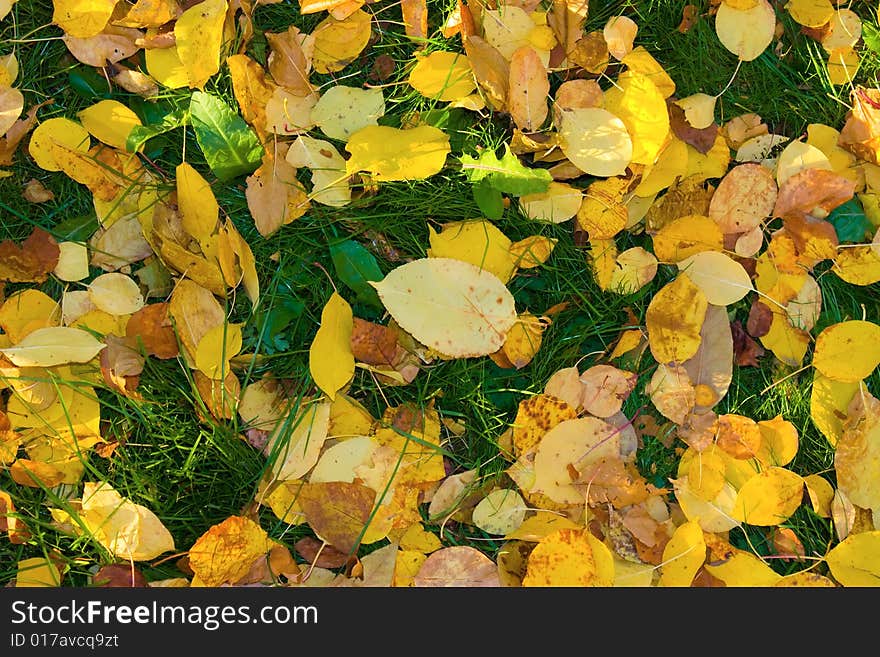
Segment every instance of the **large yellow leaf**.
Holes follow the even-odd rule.
[[[722,2],[715,17],[715,29],[718,37],[724,47],[742,60],[747,62],[756,59],[770,44],[774,36],[776,21],[775,11],[767,0],[758,0],[752,8],[742,10],[733,8],[729,3]]]
[[[423,96],[441,101],[453,101],[465,97],[474,91],[476,84],[468,60],[463,54],[445,51],[436,51],[420,57],[417,53],[417,62],[409,74],[408,79],[409,84]]]
[[[619,75],[616,83],[605,94],[605,108],[620,119],[625,125],[633,144],[631,162],[649,165],[653,164],[666,142],[670,127],[669,115],[664,97],[649,76],[632,71],[626,71]]]
[[[214,237],[216,233],[219,213],[219,206],[208,182],[186,161],[176,167],[176,183],[179,211],[182,225],[186,232],[197,240],[205,255],[216,255],[216,241]]]
[[[371,33],[371,14],[358,9],[343,20],[338,20],[331,15],[324,19],[313,31],[314,43],[313,67],[316,72],[324,74],[341,70],[354,60],[363,50],[369,41]]]
[[[131,129],[142,124],[140,118],[129,108],[117,100],[103,100],[81,111],[77,115],[83,125],[89,133],[101,142],[122,150],[126,150],[126,142]]]
[[[880,325],[864,320],[850,320],[831,325],[825,329],[817,336],[813,358],[813,366],[826,377],[841,382],[857,382],[869,376],[880,363]]]
[[[522,582],[522,587],[603,587],[612,586],[614,579],[614,562],[610,550],[587,529],[560,529],[542,538],[531,552],[528,560],[526,574]]]
[[[107,24],[117,4],[117,0],[53,0],[54,9],[52,21],[69,36],[83,38],[94,36],[101,32]]]
[[[345,147],[352,156],[346,163],[346,170],[350,175],[364,170],[378,181],[419,180],[427,178],[439,172],[443,167],[450,149],[448,135],[437,128],[426,124],[412,129],[404,130],[387,126],[370,126],[363,128],[352,135]]]
[[[837,442],[834,458],[834,465],[837,478],[838,489],[847,496],[852,503],[862,508],[880,510],[880,433],[880,402],[865,392],[859,399],[859,404],[863,406],[862,414],[851,419]]]
[[[56,145],[60,145],[72,150],[82,153],[88,152],[90,145],[89,133],[81,124],[62,117],[55,117],[42,122],[32,133],[28,147],[29,153],[38,166],[48,171],[61,171],[62,167],[55,159]]]
[[[737,302],[754,289],[748,274],[742,265],[725,254],[715,250],[707,250],[692,255],[678,262],[679,270],[686,273],[689,280],[703,292],[709,304],[720,306],[726,306]]]
[[[875,587],[880,586],[880,530],[853,533],[826,554],[826,561],[834,579],[844,586],[861,587]]]
[[[67,363],[84,363],[96,356],[105,346],[90,333],[79,328],[63,327],[43,327],[31,332],[15,345],[0,349],[0,353],[4,355],[14,364],[20,367],[47,367]]]
[[[351,348],[351,336],[353,325],[352,307],[335,291],[322,310],[320,327],[316,333],[309,350],[309,366],[312,377],[316,384],[331,400],[335,399],[337,393],[354,375],[355,361]]]
[[[213,526],[198,538],[188,552],[189,566],[195,575],[193,585],[212,587],[228,584],[235,584],[246,576],[256,560],[262,558],[269,552],[270,544],[267,533],[255,521],[239,516],[232,516]]]
[[[773,526],[778,525],[790,517],[801,504],[804,488],[804,482],[801,476],[784,468],[774,466],[767,469],[751,478],[739,489],[731,515],[736,519],[750,525],[763,526]]]
[[[497,276],[502,282],[507,283],[516,271],[516,261],[511,251],[512,241],[493,224],[486,220],[466,220],[444,224],[439,234],[429,225],[429,238],[430,248],[427,252],[428,257],[441,258],[452,258],[470,263]]]
[[[663,551],[661,573],[658,586],[665,587],[689,587],[696,573],[703,564],[706,558],[706,546],[703,535],[703,530],[698,523],[692,520],[679,526],[675,531]]]
[[[189,88],[203,89],[208,79],[219,71],[221,49],[224,37],[224,25],[228,5],[226,0],[204,0],[204,1],[184,11],[176,21],[174,30],[177,53],[187,74]]]
[[[422,258],[393,269],[381,282],[372,283],[388,311],[399,325],[421,343],[443,354],[453,357],[467,357],[487,355],[496,351],[503,345],[506,335],[517,320],[513,296],[496,276],[469,263],[449,258]]]
[[[661,288],[650,301],[646,313],[646,323],[650,349],[656,360],[661,363],[682,362],[694,356],[699,348],[702,339],[700,333],[708,306],[708,301],[702,290],[691,281],[686,273],[680,273],[675,280]]]
[[[123,497],[107,482],[85,482],[83,491],[80,517],[85,526],[95,539],[116,557],[125,560],[144,561],[153,559],[164,553],[175,549],[174,541],[170,533],[158,517],[150,510]]]
[[[578,108],[562,111],[559,128],[560,148],[569,160],[579,169],[590,175],[605,177],[623,175],[633,156],[634,147],[632,139],[624,123],[619,117],[604,108]]]

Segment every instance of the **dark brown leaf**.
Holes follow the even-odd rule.
[[[720,127],[715,122],[703,129],[696,129],[688,123],[683,109],[670,98],[667,102],[670,119],[670,125],[673,131],[678,138],[693,147],[702,154],[706,154],[714,144]]]
[[[731,327],[734,344],[734,358],[736,365],[741,367],[748,366],[761,367],[758,358],[764,355],[765,351],[756,341],[752,339],[743,327],[739,320],[731,321]]]
[[[699,7],[689,4],[683,7],[681,21],[677,27],[677,31],[683,34],[688,32],[696,23],[699,19]]]
[[[354,554],[372,512],[376,495],[375,491],[363,485],[345,482],[304,483],[300,490],[298,500],[309,524],[317,535],[341,551],[347,554]]]
[[[764,336],[769,332],[773,317],[772,311],[767,305],[760,301],[755,301],[751,306],[746,325],[746,330],[751,337],[758,338]]]
[[[356,361],[371,365],[393,367],[394,359],[397,348],[397,331],[381,324],[374,323],[355,317],[353,321],[353,327],[350,342],[352,352]]]
[[[147,587],[147,581],[143,573],[132,565],[128,564],[110,564],[101,567],[92,577],[92,585],[96,587],[111,588],[140,588]]]
[[[295,542],[294,547],[296,553],[310,564],[322,568],[335,568],[343,566],[349,563],[349,561],[355,558],[346,553],[340,551],[330,545],[312,537],[305,537]]]

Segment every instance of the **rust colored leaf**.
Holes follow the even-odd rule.
[[[131,564],[108,564],[100,568],[92,577],[92,586],[106,588],[140,588],[147,587],[147,581],[142,572]]]
[[[758,338],[764,336],[769,332],[773,317],[772,311],[767,305],[760,301],[755,301],[751,306],[746,325],[746,330],[751,337]]]
[[[393,367],[398,344],[398,333],[393,328],[354,317],[350,343],[352,352],[356,361],[372,365]]]
[[[788,215],[784,222],[784,227],[793,240],[801,263],[811,268],[817,263],[823,260],[836,258],[839,241],[835,228],[830,222],[804,213],[800,215]]]
[[[720,127],[715,122],[705,128],[699,129],[693,127],[687,122],[684,110],[670,98],[666,100],[670,118],[670,125],[676,137],[693,147],[702,154],[707,154],[714,144]]]
[[[852,198],[855,190],[855,181],[828,170],[813,167],[802,170],[787,179],[780,188],[771,216],[785,219],[798,217],[805,213],[811,213],[817,208],[829,212]]]
[[[60,254],[60,249],[56,241],[50,234],[36,226],[28,237],[24,240],[20,246],[9,240],[0,241],[0,280],[12,283],[27,282],[42,283],[47,279],[48,275],[57,265]]]
[[[840,145],[862,159],[875,164],[880,164],[880,89],[866,89],[858,86],[851,94],[852,109],[847,113],[846,122],[840,134]]]
[[[719,447],[735,459],[748,459],[754,457],[759,451],[762,440],[760,429],[755,421],[747,417],[735,414],[719,415],[716,424],[716,440]]]
[[[369,74],[368,78],[373,81],[383,82],[390,78],[394,72],[396,64],[393,58],[387,54],[380,54],[374,61]]]
[[[13,157],[19,145],[23,139],[34,127],[37,121],[37,111],[43,107],[55,101],[51,99],[30,108],[25,118],[19,119],[6,131],[5,135],[0,141],[0,166],[9,166],[13,164]]]
[[[689,4],[683,7],[682,12],[682,19],[677,27],[677,31],[683,34],[688,32],[696,23],[699,19],[699,7]]]
[[[328,543],[344,553],[353,554],[358,546],[373,509],[376,494],[374,490],[360,484],[344,482],[305,483],[300,490],[298,500],[309,524],[316,533]]]
[[[346,565],[354,559],[350,554],[341,551],[330,545],[312,537],[304,537],[294,543],[294,548],[297,554],[304,559],[310,564],[320,568],[337,568]]]
[[[551,88],[547,72],[536,50],[529,45],[518,48],[511,56],[509,74],[508,109],[516,125],[521,129],[528,132],[539,129],[548,115],[547,99]]]
[[[402,15],[405,28],[405,32],[408,37],[422,39],[427,36],[428,8],[425,0],[402,0],[401,5]]]
[[[144,306],[130,317],[126,326],[126,336],[140,340],[147,354],[162,359],[168,359],[176,357],[179,352],[177,338],[172,326],[168,310],[168,303],[162,302]]]

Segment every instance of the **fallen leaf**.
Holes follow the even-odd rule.
[[[496,564],[476,548],[465,546],[454,546],[444,548],[433,553],[425,560],[412,581],[412,585],[418,587],[497,587],[501,586]]]
[[[262,528],[252,520],[239,516],[232,516],[219,523],[214,525],[199,537],[188,551],[189,566],[195,575],[194,584],[207,587],[235,584],[245,577],[256,560],[266,556],[270,548],[268,536]]]
[[[587,530],[559,529],[541,539],[529,555],[526,573],[522,581],[522,587],[534,587],[611,586],[614,578],[614,562],[610,550]]]

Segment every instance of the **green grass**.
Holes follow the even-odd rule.
[[[243,387],[269,372],[290,382],[294,397],[309,394],[308,349],[334,285],[352,302],[356,316],[378,321],[377,310],[354,302],[349,290],[324,274],[333,271],[328,244],[348,237],[371,248],[384,273],[399,265],[374,243],[378,236],[402,258],[425,257],[429,226],[481,216],[464,176],[451,163],[443,174],[421,182],[383,184],[377,192],[340,209],[314,204],[307,214],[267,239],[257,233],[247,209],[243,179],[213,186],[219,205],[253,248],[263,294],[256,309],[241,293],[228,303],[229,320],[246,322],[244,352],[261,354],[262,359],[238,374]],[[514,241],[539,232],[559,241],[547,265],[520,273],[509,283],[519,309],[539,314],[558,303],[570,304],[552,320],[535,361],[521,370],[501,369],[486,357],[428,364],[410,386],[379,386],[368,373],[357,370],[351,392],[377,418],[390,405],[434,401],[441,415],[464,422],[466,434],[449,438],[450,466],[459,471],[476,467],[487,480],[501,476],[507,464],[498,454],[498,443],[525,395],[541,392],[548,377],[560,368],[596,364],[627,325],[628,307],[642,321],[647,303],[669,276],[662,275],[636,294],[625,296],[601,293],[587,267],[585,252],[573,244],[570,224],[538,226],[513,209],[497,224]],[[214,524],[249,507],[268,464],[263,456],[239,437],[237,423],[200,419],[198,397],[181,362],[149,359],[139,382],[140,402],[100,388],[105,437],[121,442],[110,458],[90,457],[86,478],[108,481],[123,495],[152,509],[170,530],[181,553]],[[777,52],[771,49],[735,72],[737,60],[718,43],[711,19],[704,16],[685,35],[677,31],[684,0],[593,3],[586,30],[601,29],[609,17],[624,12],[640,25],[636,43],[645,46],[673,77],[679,98],[697,92],[717,94],[734,78],[718,102],[718,122],[749,111],[759,114],[773,131],[797,138],[811,122],[840,127],[847,109],[848,89],[827,83],[819,48],[782,12],[783,35]],[[0,27],[0,56],[14,49],[21,66],[17,85],[26,96],[26,106],[54,98],[38,117],[71,116],[107,94],[106,83],[70,56],[51,22],[50,0],[18,3]],[[382,83],[389,115],[403,120],[418,113],[450,133],[454,156],[498,146],[509,139],[509,121],[488,112],[476,119],[468,112],[443,108],[418,95],[405,82],[418,43],[403,37],[396,3],[367,5],[381,22],[381,38],[358,59],[338,74],[312,76],[317,85],[377,83],[369,78],[376,56],[391,56],[396,70]],[[802,447],[791,469],[833,477],[833,450],[809,419],[809,370],[771,386],[790,372],[767,355],[759,368],[735,368],[730,392],[715,410],[764,420],[781,414],[798,426]],[[16,157],[11,177],[0,180],[0,239],[22,239],[36,225],[67,239],[63,224],[94,213],[89,192],[62,174],[43,171],[27,156],[25,144]],[[55,553],[69,566],[66,584],[84,584],[91,567],[111,560],[102,547],[87,538],[74,538],[54,529],[49,510],[79,496],[76,485],[49,490],[19,486],[0,471],[0,489],[9,492],[34,536],[22,546],[0,538],[0,585],[12,579],[19,559]],[[829,274],[818,276],[824,300],[821,326],[862,315],[880,322],[876,287],[856,288]],[[183,156],[210,180],[214,180],[188,127],[151,141],[149,155],[157,171],[171,174]],[[298,16],[295,1],[259,7],[253,16],[257,35],[249,53],[264,64],[267,48],[262,32],[280,32],[292,24],[310,32],[324,15]],[[680,440],[665,445],[657,438],[645,437],[637,461],[641,472],[659,487],[675,477]],[[823,555],[833,534],[829,521],[803,508],[788,521],[812,555]],[[492,555],[503,541],[462,524],[445,528],[447,544],[470,544]],[[289,545],[311,531],[304,525],[291,528],[263,508],[259,518],[269,533]],[[56,194],[54,200],[38,205],[25,202],[19,189],[29,178],[37,178]],[[224,70],[206,88],[236,107],[230,80]],[[748,537],[731,535],[738,546],[754,545],[767,555],[765,531],[756,529]],[[144,569],[149,580],[178,575],[173,559]],[[190,90],[164,91],[157,105],[167,108],[186,103]],[[625,413],[654,413],[649,399],[636,393],[626,402]],[[880,57],[866,52],[858,80],[874,81]],[[432,29],[454,2],[429,2]],[[115,89],[112,96],[145,112],[152,109],[138,98]],[[426,48],[459,47],[457,38],[430,37]],[[853,9],[877,24],[872,3],[854,2]],[[639,362],[640,390],[652,371],[650,357]],[[773,562],[780,573],[803,568],[802,563]],[[746,320],[746,302],[731,308],[731,317]],[[42,288],[56,299],[62,287],[50,280]],[[621,247],[642,243],[640,237],[622,236]],[[709,2],[694,2],[704,14]],[[7,285],[6,294],[25,286]],[[876,373],[868,386],[877,389]]]

